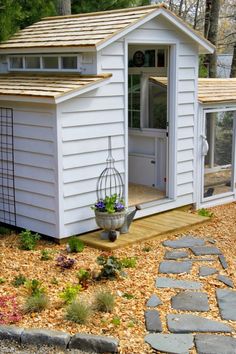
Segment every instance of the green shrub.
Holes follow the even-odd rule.
[[[50,250],[44,249],[46,250],[41,250],[41,258],[39,258],[43,261],[47,261],[52,259],[52,251]]]
[[[34,234],[32,234],[30,230],[26,230],[24,231],[23,231],[19,234],[20,238],[20,248],[24,250],[34,250],[36,246],[37,242],[40,238],[41,237],[38,233]]]
[[[6,280],[5,279],[0,277],[0,284],[2,284],[6,282]]]
[[[67,284],[66,288],[59,294],[60,298],[67,304],[69,304],[73,302],[77,296],[80,291],[81,291],[82,287],[81,285],[77,285]]]
[[[105,312],[112,312],[114,308],[115,304],[115,298],[113,294],[112,294],[108,291],[100,291],[96,293],[95,298],[95,307],[98,311]]]
[[[12,284],[14,287],[18,287],[22,285],[24,285],[24,284],[26,281],[27,280],[25,276],[21,274],[17,275],[19,276],[15,276],[12,282]]]
[[[89,282],[92,276],[91,273],[90,269],[88,269],[80,268],[78,272],[77,271],[77,276],[79,283],[83,288],[83,289],[87,289],[89,284]]]
[[[114,318],[113,316],[112,322],[111,320],[112,324],[114,324],[115,326],[119,326],[121,323],[120,317],[116,316]]]
[[[125,293],[121,296],[129,300],[134,298],[134,295],[133,295],[129,293]]]
[[[88,320],[92,314],[92,310],[90,305],[85,302],[81,300],[76,300],[69,304],[66,310],[66,319],[67,319],[76,323],[83,324],[85,324]]]
[[[208,210],[204,208],[198,210],[198,215],[207,217],[211,217],[210,218],[214,216],[213,212],[211,212]]]
[[[51,284],[56,285],[60,284],[59,283],[59,282],[56,277],[53,277],[51,281]]]
[[[104,278],[113,279],[119,275],[119,274],[122,270],[122,265],[120,261],[115,257],[110,255],[104,254],[103,254],[97,257],[97,263],[102,266],[99,276],[99,278]]]
[[[28,297],[25,302],[23,309],[25,313],[36,312],[40,312],[46,308],[47,308],[49,304],[49,300],[47,295],[44,293],[39,293],[41,292],[37,293]]]
[[[41,282],[36,279],[32,279],[34,280],[26,280],[24,284],[25,284],[25,286],[29,295],[30,296],[34,296],[40,294],[44,294],[45,292],[44,288],[40,286],[42,285]]]
[[[69,252],[75,253],[82,252],[84,249],[84,245],[83,241],[82,241],[77,237],[74,236],[72,237],[68,240],[69,250]]]
[[[0,226],[0,235],[10,235],[12,231],[8,228],[3,226]]]
[[[122,266],[125,268],[134,268],[136,267],[137,259],[134,257],[125,257],[127,258],[123,258],[121,261]]]

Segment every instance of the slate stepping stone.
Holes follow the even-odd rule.
[[[236,291],[231,290],[227,289],[217,289],[216,291],[216,295],[218,304],[220,311],[221,318],[225,320],[229,320],[236,321]]]
[[[228,286],[232,288],[234,287],[233,281],[228,277],[224,275],[220,274],[217,276],[217,280],[221,281],[223,283]]]
[[[146,306],[150,307],[154,307],[158,306],[162,304],[162,302],[159,297],[155,294],[153,294],[149,299],[146,304]]]
[[[193,246],[195,247],[190,247],[191,251],[197,256],[204,255],[220,255],[221,253],[221,252],[217,247],[201,246]]]
[[[218,257],[221,264],[223,268],[223,269],[227,269],[228,267],[228,265],[224,255],[219,255]]]
[[[201,288],[202,287],[202,283],[194,281],[183,280],[179,280],[168,278],[162,277],[158,277],[156,280],[156,287],[159,288],[168,288],[187,289],[192,289],[197,290]]]
[[[187,248],[195,246],[202,246],[205,244],[205,240],[200,238],[194,237],[190,235],[186,235],[188,236],[184,236],[175,240],[167,240],[162,243],[164,246],[174,248]]]
[[[236,338],[228,337],[230,336],[218,335],[205,335],[199,334],[195,336],[195,341],[197,352],[199,354],[224,354],[222,353],[229,354],[236,354]]]
[[[184,258],[188,258],[188,253],[185,251],[180,251],[176,250],[178,251],[166,251],[165,256],[164,254],[164,259],[170,260],[174,260]]]
[[[167,322],[168,328],[170,332],[177,333],[203,332],[227,332],[229,333],[233,331],[232,327],[231,327],[220,322],[214,320],[210,320],[206,318],[194,315],[188,314],[177,314],[179,315],[172,314],[168,314],[167,317]]]
[[[191,334],[149,334],[145,336],[145,342],[149,344],[152,348],[160,352],[168,353],[173,354],[185,354],[189,353],[189,351],[193,346],[193,335]]]
[[[164,261],[160,263],[159,269],[158,273],[173,274],[190,273],[192,266],[192,262],[188,261]]]
[[[199,276],[205,277],[206,276],[212,275],[219,272],[218,271],[218,270],[214,268],[205,266],[201,266],[199,270]]]
[[[171,301],[171,305],[173,309],[176,309],[186,311],[209,311],[208,297],[206,293],[199,292],[185,291],[187,292],[182,292],[172,297]]]
[[[162,326],[159,313],[157,310],[146,310],[145,313],[145,322],[147,331],[152,332],[162,332]]]

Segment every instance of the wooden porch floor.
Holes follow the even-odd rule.
[[[209,220],[209,218],[200,216],[195,214],[191,214],[184,211],[173,210],[137,220],[132,223],[128,234],[121,234],[118,239],[114,242],[109,241],[100,239],[100,231],[92,232],[79,237],[87,245],[91,247],[103,250],[110,251],[144,241],[163,235],[167,233],[171,233],[176,231],[185,230],[190,227],[203,223]]]

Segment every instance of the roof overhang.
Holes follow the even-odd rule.
[[[163,16],[163,17],[186,35],[192,40],[198,44],[200,54],[212,54],[215,50],[215,46],[210,42],[204,38],[201,34],[194,30],[182,20],[169,10],[163,7],[160,7],[143,18],[132,24],[109,38],[102,41],[96,47],[98,51],[104,48],[113,42],[118,40],[137,28],[141,26],[147,22],[159,16]]]

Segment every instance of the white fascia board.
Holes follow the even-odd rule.
[[[58,54],[65,53],[70,54],[84,52],[96,52],[96,47],[94,46],[84,46],[78,47],[74,46],[70,47],[66,47],[60,46],[62,47],[44,47],[24,48],[9,48],[3,49],[5,48],[0,48],[0,55],[9,55],[30,54],[51,54],[53,53]]]
[[[102,49],[110,44],[115,41],[118,40],[137,28],[156,17],[161,15],[189,37],[194,41],[198,43],[199,47],[199,52],[202,54],[213,53],[215,50],[215,46],[208,41],[203,38],[194,31],[192,30],[174,15],[162,8],[160,8],[155,11],[144,17],[144,18],[120,32],[110,38],[99,45],[99,43],[96,47],[98,51]]]
[[[0,102],[3,101],[12,101],[23,102],[38,103],[51,104],[55,104],[55,102],[54,98],[44,97],[39,97],[23,95],[0,95]]]
[[[57,104],[73,98],[85,93],[103,86],[110,82],[111,78],[112,77],[108,77],[96,83],[92,83],[88,85],[87,84],[84,88],[73,91],[56,98],[55,99],[55,103]]]

